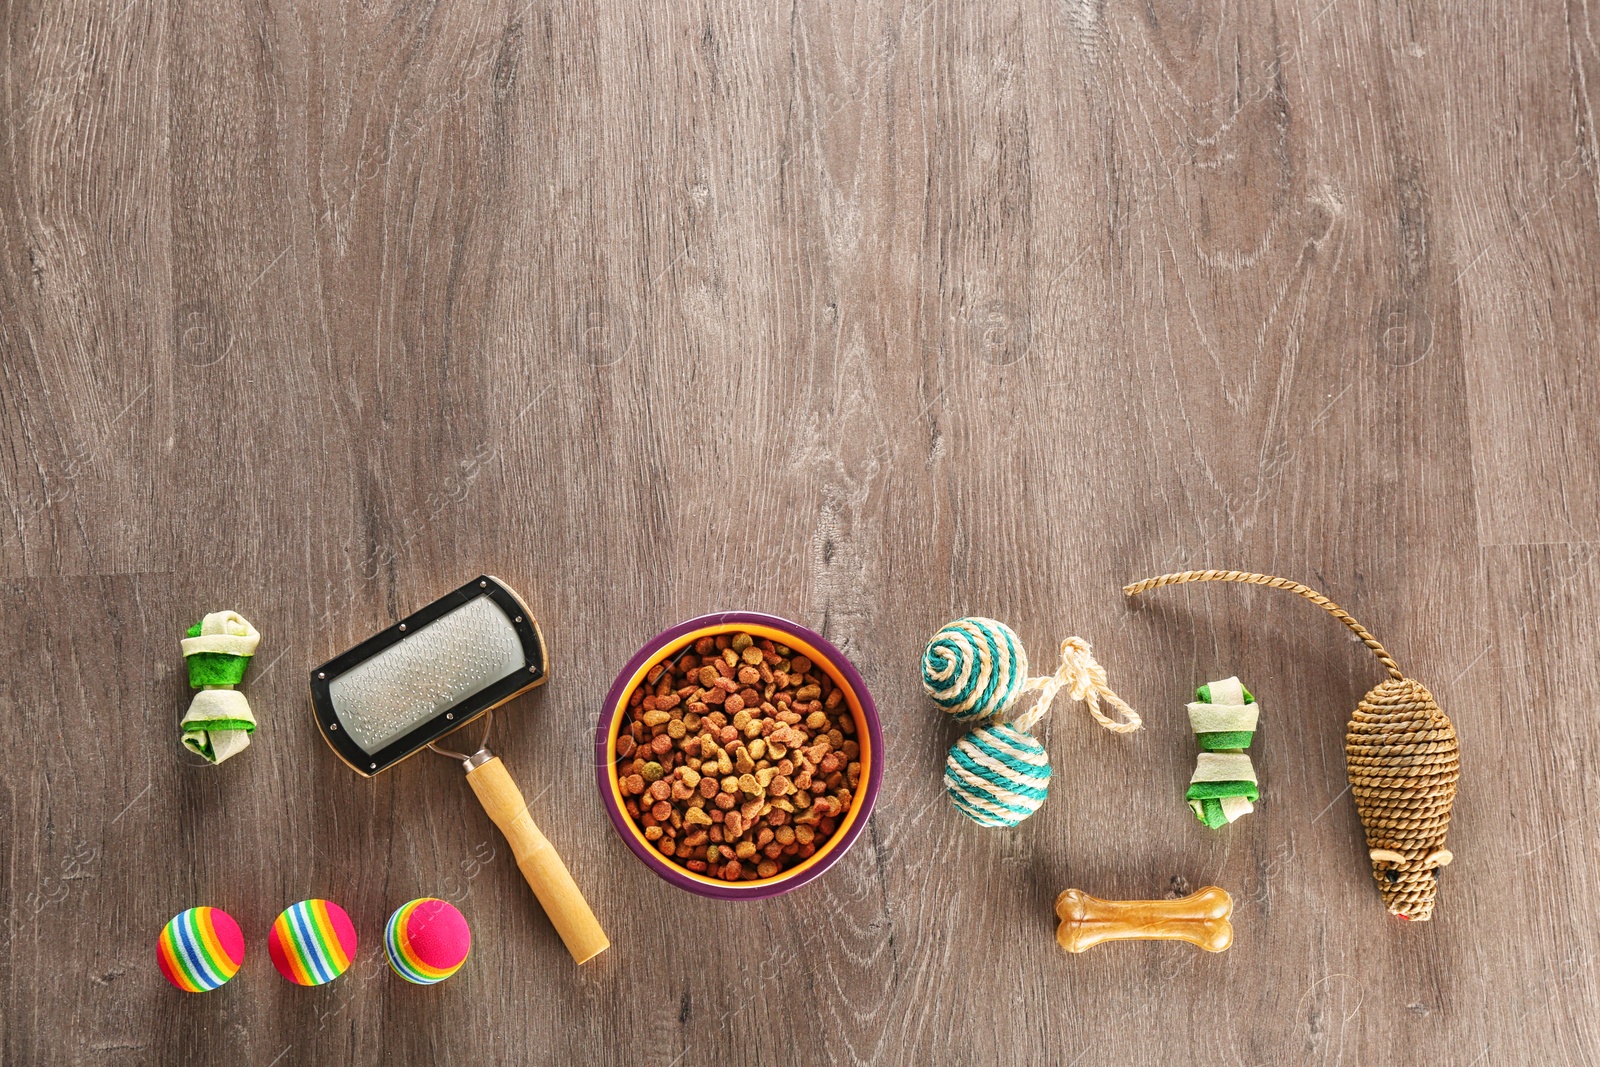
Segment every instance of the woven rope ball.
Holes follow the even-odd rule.
[[[1003,712],[1020,694],[1028,673],[1027,654],[1015,632],[1005,624],[988,618],[968,617],[947,624],[929,641],[922,660],[923,686],[937,705],[961,722],[981,721]]]
[[[1454,727],[1425,686],[1405,676],[1389,652],[1341,607],[1306,586],[1279,577],[1238,571],[1204,570],[1163,575],[1124,587],[1129,596],[1163,586],[1198,581],[1224,581],[1268,586],[1293,592],[1332,614],[1372,650],[1391,677],[1366,693],[1346,727],[1347,774],[1366,838],[1373,877],[1389,913],[1415,922],[1432,919],[1440,869],[1454,859],[1445,842],[1460,774],[1459,747]]]
[[[956,810],[984,827],[1013,827],[1033,814],[1047,797],[1052,770],[1043,745],[1029,733],[1063,688],[1074,700],[1084,701],[1095,719],[1107,728],[1122,733],[1140,728],[1140,718],[1107,687],[1104,669],[1092,657],[1089,643],[1071,636],[1061,646],[1062,664],[1054,675],[1029,678],[1027,653],[1016,633],[1002,622],[970,616],[947,624],[930,639],[922,658],[923,686],[935,703],[959,721],[978,723],[949,749],[943,782]],[[997,720],[1015,708],[1021,695],[1030,690],[1040,691],[1033,705],[1007,723]],[[1102,696],[1123,714],[1123,721],[1112,720],[1099,710]]]
[[[1052,769],[1042,743],[1006,722],[978,727],[961,737],[949,752],[943,782],[951,801],[962,814],[985,827],[1013,827],[1033,814],[1047,798]]]

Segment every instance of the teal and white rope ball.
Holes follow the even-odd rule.
[[[951,801],[960,812],[985,827],[1013,827],[1033,814],[1047,797],[1052,770],[1044,746],[1029,733],[1064,689],[1073,701],[1082,701],[1098,723],[1115,733],[1139,730],[1141,718],[1108,687],[1104,668],[1094,660],[1089,643],[1074,635],[1061,643],[1061,665],[1053,675],[1029,678],[1027,654],[1015,632],[1003,623],[980,617],[967,617],[946,625],[928,642],[922,661],[924,687],[937,704],[960,721],[978,723],[949,750],[943,782]],[[1022,692],[1039,690],[1032,705],[1006,722],[998,718],[1014,709]],[[1113,719],[1100,710],[1102,697],[1122,718]]]
[[[927,645],[922,661],[923,685],[938,706],[962,722],[985,720],[1004,712],[1023,690],[1028,670],[1027,654],[1015,632],[1008,625],[988,618],[972,617],[952,621],[935,634]]]
[[[1031,816],[1047,798],[1052,769],[1043,746],[1038,740],[1007,722],[977,727],[961,737],[949,751],[943,782],[950,798],[957,810],[982,826],[1009,828]]]

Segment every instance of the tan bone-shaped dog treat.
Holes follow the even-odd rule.
[[[1211,952],[1222,952],[1232,944],[1232,929],[1229,919],[1232,908],[1231,896],[1221,888],[1208,886],[1187,897],[1168,900],[1107,901],[1097,898],[1077,889],[1067,889],[1058,896],[1055,910],[1061,921],[1057,933],[1058,942],[1067,952],[1082,952],[1104,941],[1132,939],[1184,940]]]

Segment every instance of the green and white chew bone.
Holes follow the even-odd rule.
[[[260,634],[246,619],[232,611],[212,612],[188,629],[182,645],[191,686],[199,690],[181,721],[183,746],[216,765],[245,749],[257,724],[245,696],[235,690],[259,644]]]
[[[1243,752],[1250,744],[1258,722],[1259,706],[1235,676],[1197,688],[1195,702],[1188,705],[1190,723],[1201,749],[1186,797],[1192,811],[1201,822],[1213,829],[1223,826],[1254,810],[1253,803],[1259,796],[1257,778],[1249,757]]]

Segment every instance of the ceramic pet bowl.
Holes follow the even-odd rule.
[[[598,788],[613,824],[627,846],[659,877],[694,894],[727,899],[762,899],[790,891],[818,877],[848,850],[866,823],[881,783],[883,756],[881,728],[873,701],[859,673],[835,646],[811,630],[782,618],[754,612],[728,612],[701,616],[679,624],[656,636],[637,652],[617,676],[605,700],[596,735],[595,756]],[[814,667],[823,670],[843,693],[841,708],[847,708],[856,728],[853,738],[859,746],[860,776],[848,808],[838,817],[835,831],[810,856],[770,877],[732,882],[692,871],[659,853],[627,811],[617,772],[617,743],[630,696],[657,664],[668,662],[690,650],[702,638],[739,632],[774,642],[810,659]]]

